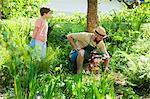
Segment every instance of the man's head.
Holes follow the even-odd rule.
[[[98,43],[102,40],[107,37],[105,29],[102,27],[101,26],[97,27],[95,30],[94,28],[94,33],[96,37],[95,38],[96,43]]]
[[[44,18],[49,18],[52,11],[51,12],[50,8],[42,7],[40,10],[41,17],[42,16],[46,17]]]

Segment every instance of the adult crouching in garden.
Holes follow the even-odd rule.
[[[89,55],[93,50],[97,49],[103,52],[103,54],[105,54],[106,59],[104,61],[104,65],[107,72],[109,72],[108,64],[109,64],[110,57],[109,53],[108,53],[104,43],[103,39],[107,37],[105,29],[102,27],[100,26],[96,28],[93,33],[84,32],[76,33],[72,33],[67,35],[67,37],[69,41],[73,48],[74,48],[75,52],[72,54],[71,59],[72,62],[76,62],[77,68],[77,74],[79,74],[81,72],[84,61],[88,60],[90,57],[90,55]],[[76,41],[78,42],[75,42]]]

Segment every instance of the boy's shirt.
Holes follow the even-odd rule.
[[[38,30],[35,36],[35,39],[42,42],[46,42],[47,40],[48,24],[47,21],[41,18],[40,18],[38,19],[37,19],[35,23],[35,27],[39,28],[38,29]]]

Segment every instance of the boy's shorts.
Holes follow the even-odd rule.
[[[46,58],[46,43],[44,43],[40,41],[35,40],[35,44],[36,54],[37,54],[43,58]]]

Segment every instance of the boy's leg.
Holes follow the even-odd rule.
[[[42,52],[43,42],[37,41],[36,39],[35,46],[35,52],[37,57],[41,57],[42,56]]]
[[[46,43],[45,43],[43,44],[42,45],[42,51],[41,55],[43,59],[46,58]]]
[[[78,75],[81,71],[84,60],[84,53],[85,51],[84,50],[80,50],[78,53],[77,60],[77,73]]]

